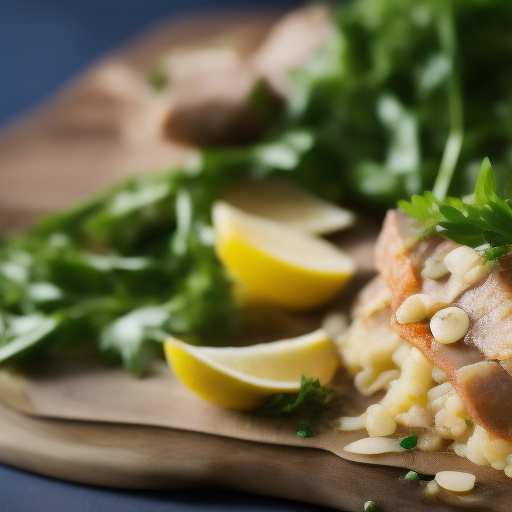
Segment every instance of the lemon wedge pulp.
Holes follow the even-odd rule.
[[[325,240],[307,234],[286,226],[280,223],[243,212],[224,202],[220,201],[213,206],[213,220],[216,251],[221,261],[247,288],[253,296],[289,309],[300,310],[313,309],[322,306],[339,293],[355,272],[355,264],[353,259]]]
[[[174,338],[169,338],[164,345],[166,358],[177,377],[190,389],[207,401],[226,408],[242,410],[251,410],[263,405],[270,396],[283,392],[298,392],[302,375],[319,379],[322,384],[328,383],[332,378],[338,366],[338,358],[335,344],[322,329],[296,338],[245,347],[199,347],[186,344]]]

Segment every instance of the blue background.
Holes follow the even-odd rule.
[[[285,10],[303,3],[296,0],[262,0],[256,1],[214,0],[0,0],[0,125],[4,126],[18,115],[38,104],[82,69],[103,54],[136,33],[164,17],[176,17],[197,12],[249,8]],[[0,465],[0,512],[7,512],[161,512],[202,512],[208,510],[233,512],[239,510],[254,512],[287,512],[324,511],[328,509],[300,503],[223,490],[201,489],[168,492],[134,492],[77,485],[40,476]]]
[[[207,511],[226,512],[234,512],[238,511],[253,512],[328,512],[333,510],[302,503],[237,492],[208,489],[203,488],[183,491],[147,492],[97,488],[73,484],[35,475],[0,465],[0,511],[5,512],[182,512],[203,512]]]
[[[104,53],[138,32],[165,17],[169,18],[192,14],[196,12],[242,9],[283,10],[300,5],[304,1],[294,0],[92,0],[0,0],[0,123],[3,124],[17,114],[35,105],[64,82]]]

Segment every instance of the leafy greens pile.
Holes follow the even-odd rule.
[[[442,200],[448,192],[457,197],[472,190],[482,156],[488,155],[494,163],[499,188],[504,190],[512,164],[512,4],[509,0],[356,0],[338,9],[330,39],[317,55],[293,74],[291,92],[282,115],[275,120],[259,142],[251,146],[219,148],[201,151],[195,164],[158,174],[138,177],[62,213],[43,219],[29,235],[0,241],[0,362],[79,346],[98,339],[101,351],[120,360],[135,375],[143,374],[155,346],[169,333],[195,343],[223,343],[236,329],[238,316],[229,281],[213,252],[210,205],[230,185],[242,178],[260,179],[274,172],[287,176],[313,192],[335,201],[344,201],[378,212],[427,189],[433,189],[432,199]],[[445,230],[457,213],[440,208]],[[494,225],[481,236],[494,247],[502,247],[502,238],[488,239]],[[478,234],[484,225],[475,223]]]
[[[482,158],[487,155],[493,163],[500,188],[509,181],[512,162],[512,3],[503,0],[356,0],[337,12],[335,31],[328,45],[306,66],[296,72],[289,109],[292,124],[310,133],[314,143],[294,170],[303,183],[321,192],[330,190],[334,199],[344,198],[374,209],[394,207],[397,200],[432,189],[436,197],[443,198],[447,192],[457,197],[472,192]]]
[[[64,344],[74,347],[80,342],[99,340],[101,350],[108,356],[120,357],[125,367],[135,375],[143,375],[152,354],[152,341],[160,342],[171,333],[193,342],[223,343],[235,329],[237,317],[230,284],[213,251],[208,207],[202,207],[219,194],[217,189],[231,172],[228,167],[215,174],[213,184],[208,175],[197,173],[191,168],[186,170],[136,178],[72,209],[43,219],[29,235],[0,242],[0,362],[49,350],[64,350]]]

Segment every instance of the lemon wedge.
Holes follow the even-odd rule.
[[[316,197],[301,189],[290,182],[273,178],[265,180],[253,181],[244,181],[230,188],[224,196],[224,200],[231,205],[248,213],[264,217],[287,225],[305,233],[322,235],[342,230],[353,226],[356,216],[350,211]]]
[[[322,329],[296,338],[238,348],[228,347],[221,348],[192,346],[171,337],[164,344],[166,358],[177,377],[190,389],[207,401],[226,408],[242,410],[251,410],[263,405],[270,396],[278,393],[298,392],[302,375],[319,379],[322,384],[328,383],[332,378],[338,366],[338,358],[335,344]]]
[[[213,221],[216,251],[220,260],[246,287],[253,296],[289,309],[298,310],[313,309],[324,305],[340,292],[355,272],[355,264],[353,259],[325,240],[301,232],[279,223],[243,212],[224,202],[220,201],[213,206]]]

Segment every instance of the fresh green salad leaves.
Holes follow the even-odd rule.
[[[472,191],[482,158],[487,154],[494,165],[499,186],[504,187],[511,177],[512,159],[512,88],[509,70],[512,57],[510,30],[512,23],[512,3],[506,0],[355,0],[341,7],[335,17],[336,28],[329,42],[312,61],[295,72],[286,128],[308,130],[314,142],[308,153],[303,156],[293,172],[301,183],[333,199],[343,199],[376,211],[394,207],[397,201],[433,189],[439,199],[446,195],[463,196]],[[311,185],[315,172],[311,167],[316,165],[317,184]]]
[[[424,236],[434,232],[456,242],[482,251],[489,261],[510,252],[512,248],[512,207],[510,201],[501,199],[498,195],[495,177],[489,159],[484,159],[475,189],[474,198],[471,202],[465,202],[461,199],[450,197],[442,201],[438,200],[431,192],[426,192],[421,196],[413,196],[410,203],[406,201],[399,201],[399,207],[411,217],[419,221]]]
[[[211,202],[222,193],[223,187],[233,182],[233,155],[226,158],[221,152],[209,155],[208,165],[195,164],[189,168],[135,178],[69,210],[43,219],[29,235],[0,242],[0,363],[6,361],[89,343],[97,343],[107,358],[121,360],[128,371],[137,376],[143,375],[156,352],[162,352],[156,343],[173,334],[193,343],[226,344],[236,329],[237,315],[230,283],[214,253],[210,219]]]
[[[0,340],[0,363],[8,360],[15,355],[22,354],[33,347],[46,339],[58,329],[61,320],[57,317],[46,317],[39,315],[14,316],[8,315],[4,315],[1,320],[2,323],[1,328],[2,330]]]

